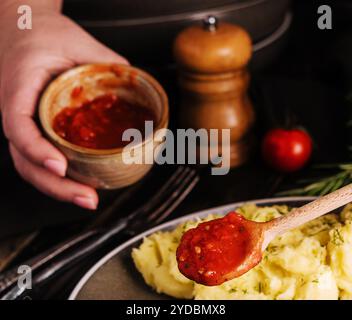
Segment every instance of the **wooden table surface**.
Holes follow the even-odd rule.
[[[312,163],[339,161],[346,159],[346,144],[347,136],[344,126],[346,117],[345,96],[348,86],[348,75],[341,71],[349,68],[341,68],[346,61],[340,59],[335,53],[340,40],[344,33],[339,30],[327,33],[317,30],[315,21],[316,17],[316,10],[302,10],[303,3],[296,8],[296,17],[288,46],[278,61],[267,69],[252,75],[251,95],[257,112],[256,135],[259,142],[264,131],[273,125],[273,113],[277,123],[283,123],[286,109],[290,109],[301,125],[308,129],[314,140],[315,148]],[[7,150],[7,144],[4,137],[0,136],[0,146],[1,156],[0,167],[2,186],[0,197],[0,241],[16,234],[28,233],[38,229],[42,230],[40,234],[12,264],[16,264],[73,233],[94,219],[112,200],[118,196],[120,191],[101,193],[101,206],[97,213],[91,213],[69,204],[60,203],[39,193],[17,176]],[[199,210],[238,201],[270,197],[278,191],[292,187],[297,179],[311,175],[313,171],[310,167],[294,175],[282,176],[265,167],[260,158],[257,148],[250,161],[245,165],[231,171],[227,176],[212,176],[208,174],[203,175],[200,182],[189,196],[170,218],[176,217]],[[36,298],[65,298],[85,270],[105,252],[103,250],[99,255],[64,274],[60,279],[41,288],[36,294]],[[176,127],[177,102],[176,77],[173,69],[151,69],[167,90],[171,100],[172,127]],[[169,173],[170,168],[154,167],[149,192],[156,190]],[[146,195],[141,192],[139,199],[142,203],[145,199]]]

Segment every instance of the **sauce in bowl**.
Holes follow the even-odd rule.
[[[125,130],[132,128],[139,130],[143,137],[145,132],[145,121],[155,121],[156,117],[155,113],[144,106],[129,102],[113,94],[106,94],[97,97],[92,100],[83,102],[80,106],[68,107],[64,108],[57,114],[53,120],[53,129],[62,138],[71,143],[82,147],[96,149],[108,149],[121,148],[127,145],[130,141],[123,141],[122,136]],[[75,96],[79,94],[79,90],[75,88],[71,94]]]

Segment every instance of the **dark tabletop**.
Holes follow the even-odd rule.
[[[261,71],[253,73],[250,93],[257,112],[256,134],[258,142],[266,129],[276,124],[283,124],[288,114],[308,130],[314,139],[315,147],[312,164],[325,162],[345,161],[347,156],[346,148],[348,136],[345,126],[347,110],[346,98],[351,78],[349,72],[352,68],[351,53],[352,34],[351,27],[346,21],[351,21],[352,11],[336,10],[336,23],[333,30],[321,31],[316,26],[318,2],[296,1],[294,5],[295,16],[288,43],[280,58],[272,65]],[[69,204],[60,203],[45,196],[36,191],[18,177],[13,167],[8,153],[6,140],[1,136],[0,141],[1,155],[0,168],[2,189],[0,195],[0,239],[15,233],[41,228],[42,232],[29,248],[13,263],[15,264],[75,232],[92,221],[121,191],[102,192],[100,208],[97,213],[91,213]],[[263,164],[257,150],[249,162],[243,166],[233,170],[226,176],[212,176],[206,172],[202,176],[200,182],[189,196],[174,213],[170,218],[179,216],[199,210],[238,201],[270,197],[278,191],[292,187],[297,179],[315,174],[311,166],[296,174],[288,176],[283,176],[272,171]],[[62,275],[55,283],[50,283],[36,293],[37,298],[65,298],[87,268],[110,248],[106,248],[101,253]],[[175,69],[163,66],[156,68],[152,66],[150,70],[160,81],[166,89],[170,97],[172,118],[171,127],[176,127],[177,101],[176,78]],[[161,167],[155,166],[148,177],[148,191],[139,191],[135,205],[147,199],[149,194],[158,189],[172,171],[171,167]]]

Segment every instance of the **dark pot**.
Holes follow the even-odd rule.
[[[89,0],[71,0],[65,2],[64,12],[73,18],[89,32],[101,41],[128,58],[133,63],[141,65],[167,63],[172,61],[171,51],[172,43],[177,33],[182,29],[192,24],[197,23],[209,15],[215,15],[219,20],[238,24],[245,28],[250,34],[255,43],[273,33],[282,24],[291,0],[178,0],[170,1],[158,0],[109,0],[105,1]]]

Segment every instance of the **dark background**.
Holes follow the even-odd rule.
[[[296,120],[297,124],[305,127],[314,139],[314,155],[310,166],[296,174],[283,176],[268,169],[262,162],[257,151],[246,165],[233,170],[227,176],[212,176],[206,172],[193,192],[175,212],[171,218],[186,214],[194,211],[238,201],[270,197],[278,191],[294,187],[296,180],[321,173],[312,168],[315,163],[339,162],[348,160],[347,145],[350,135],[345,126],[348,112],[351,108],[345,98],[352,87],[352,7],[349,1],[319,1],[295,0],[293,4],[294,19],[284,51],[275,62],[264,69],[253,73],[250,93],[257,112],[256,135],[259,142],[263,133],[272,126],[284,124],[288,116]],[[101,204],[98,213],[87,212],[69,204],[60,203],[41,194],[19,178],[14,169],[8,152],[6,140],[1,135],[0,140],[1,159],[0,164],[1,191],[0,196],[0,238],[4,238],[11,234],[42,228],[42,232],[14,263],[15,264],[75,232],[94,219],[120,192],[101,192]],[[84,271],[90,265],[106,251],[103,250],[100,254],[60,277],[59,281],[49,284],[34,294],[38,298],[65,298]],[[178,97],[175,70],[166,65],[156,65],[148,67],[166,88],[170,98],[172,115],[177,114],[177,101]],[[126,204],[126,211],[144,201],[165,181],[172,170],[171,167],[155,167],[146,179],[148,187],[139,192],[134,204]],[[330,4],[333,12],[333,30],[319,30],[317,26],[317,7],[322,4]],[[175,126],[174,119],[171,124]]]

